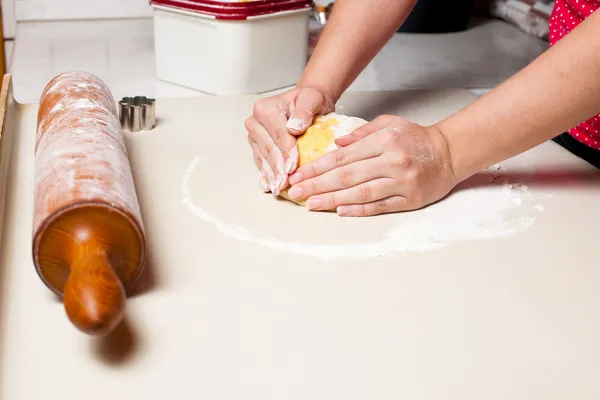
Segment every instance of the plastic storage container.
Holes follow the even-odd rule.
[[[215,95],[257,94],[293,85],[298,81],[306,64],[308,55],[308,18],[313,5],[311,0],[261,0],[241,2],[197,0],[150,0],[154,13],[154,27],[157,77],[162,80]]]

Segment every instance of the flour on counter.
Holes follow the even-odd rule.
[[[326,261],[344,258],[371,258],[408,252],[422,252],[440,248],[460,241],[473,240],[490,240],[509,236],[524,230],[535,222],[535,209],[533,205],[525,207],[524,200],[533,197],[525,184],[509,181],[499,173],[500,165],[490,167],[486,173],[477,175],[462,184],[447,198],[422,210],[412,213],[410,218],[404,219],[377,240],[363,243],[331,244],[315,244],[283,240],[252,231],[242,226],[224,222],[206,211],[192,200],[189,182],[202,161],[197,157],[190,164],[184,173],[181,186],[182,202],[195,216],[212,225],[227,236],[275,250],[308,257],[313,257]]]

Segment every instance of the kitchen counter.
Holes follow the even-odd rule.
[[[462,183],[450,196],[426,209],[374,218],[339,218],[333,213],[309,213],[302,207],[267,196],[258,188],[251,154],[241,128],[257,97],[163,99],[157,100],[158,124],[152,131],[126,134],[128,150],[151,255],[144,274],[130,292],[124,323],[107,337],[87,337],[75,329],[64,314],[64,308],[39,279],[32,261],[31,242],[36,105],[8,106],[3,134],[11,154],[0,161],[0,184],[7,184],[4,223],[0,222],[0,398],[7,400],[205,399],[216,400],[365,400],[529,400],[600,399],[600,321],[597,317],[600,300],[600,256],[597,206],[600,193],[599,171],[551,141],[487,170]],[[476,98],[464,90],[438,90],[429,92],[392,92],[346,93],[339,103],[345,112],[369,119],[380,113],[401,114],[420,124],[432,123],[466,106]]]

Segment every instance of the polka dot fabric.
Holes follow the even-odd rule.
[[[556,43],[579,25],[584,20],[600,7],[600,0],[556,0],[554,9],[549,23],[550,45],[554,45]],[[596,116],[584,122],[568,131],[570,135],[580,142],[596,150],[600,150],[600,116]]]

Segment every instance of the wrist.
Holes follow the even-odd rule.
[[[481,160],[476,157],[480,154],[476,151],[472,151],[473,148],[465,149],[464,143],[460,144],[460,138],[457,131],[452,129],[445,124],[446,119],[433,125],[428,128],[436,132],[446,149],[449,167],[455,180],[455,185],[467,179],[479,171],[483,167],[479,165]]]
[[[326,96],[328,100],[330,100],[332,106],[334,106],[342,95],[340,94],[329,85],[316,82],[304,81],[299,81],[295,88],[299,89],[304,88],[309,88],[317,90]]]
[[[336,104],[339,99],[339,96],[337,96],[332,92],[330,88],[324,85],[300,83],[296,85],[296,90],[303,89],[311,89],[321,94],[325,99],[325,104],[320,109],[319,114],[324,114],[336,111]]]
[[[433,125],[427,126],[425,128],[432,143],[435,149],[435,157],[440,163],[444,172],[445,170],[448,177],[453,187],[466,178],[460,168],[455,162],[455,157],[453,157],[451,142],[445,133],[437,123]]]
[[[319,71],[319,66],[314,66],[309,62],[303,74],[297,83],[296,88],[302,88],[304,87],[318,90],[325,95],[332,101],[333,105],[335,105],[343,93],[343,88],[340,88],[341,85],[337,82],[340,76],[332,73],[332,72],[322,68]]]

